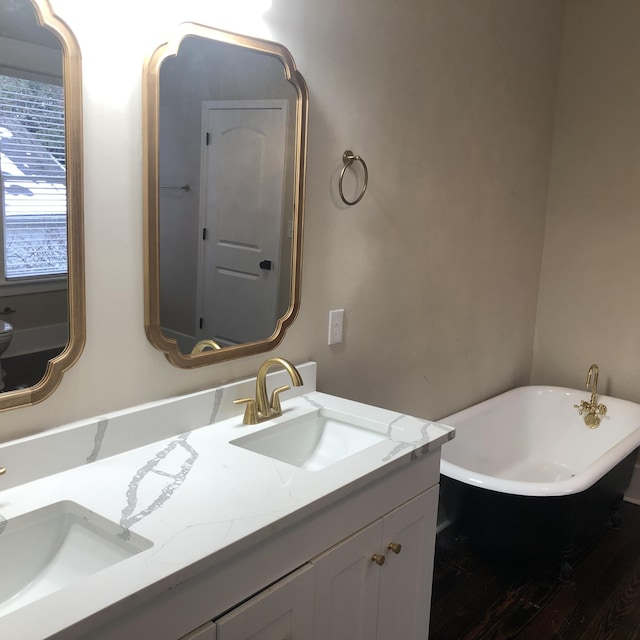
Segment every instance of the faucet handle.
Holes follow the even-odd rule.
[[[290,385],[284,385],[273,390],[271,397],[270,404],[271,415],[278,416],[282,414],[282,410],[280,400],[280,393],[290,389]]]
[[[245,414],[244,412],[243,423],[249,425],[253,425],[258,424],[258,419],[256,407],[256,403],[255,399],[248,397],[245,398],[235,399],[233,404],[241,404],[246,403]]]
[[[574,409],[575,407],[578,411],[579,415],[583,415],[584,411],[589,411],[590,407],[589,402],[588,404],[585,400],[581,400],[580,404],[574,404]]]

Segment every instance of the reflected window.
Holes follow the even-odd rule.
[[[64,94],[61,86],[35,80],[0,75],[0,152],[2,221],[0,250],[3,254],[3,281],[7,283],[67,277],[67,201],[65,159]]]

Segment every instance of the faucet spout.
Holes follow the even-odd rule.
[[[593,363],[589,368],[586,381],[587,388],[591,393],[589,402],[583,400],[578,404],[574,405],[580,415],[586,414],[584,417],[584,422],[589,428],[594,429],[600,425],[602,416],[606,415],[607,411],[606,404],[598,403],[597,394],[597,387],[599,370],[597,364]]]
[[[592,364],[588,371],[586,383],[587,388],[589,388],[593,379],[593,383],[590,390],[593,398],[597,395],[597,387],[599,371],[597,364]]]
[[[269,402],[267,396],[266,377],[269,370],[273,367],[279,367],[285,369],[288,373],[294,386],[301,386],[303,383],[301,376],[293,364],[283,358],[275,357],[267,360],[262,364],[258,371],[256,383],[256,402],[258,415],[258,419],[281,415],[279,399],[279,394],[284,391],[290,388],[288,386],[279,387],[273,391],[271,402]]]
[[[287,384],[273,390],[270,401],[268,397],[266,381],[268,371],[273,367],[283,368],[289,375],[293,386],[303,386],[302,377],[293,364],[285,359],[278,357],[267,359],[260,367],[256,379],[256,398],[243,398],[233,401],[237,404],[246,403],[247,405],[243,420],[244,424],[255,424],[272,417],[281,416],[282,412],[279,395],[290,388]]]
[[[219,344],[212,339],[203,339],[198,342],[192,349],[191,354],[193,355],[201,353],[206,350],[220,350],[221,348]]]

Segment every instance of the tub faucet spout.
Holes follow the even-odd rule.
[[[578,404],[573,406],[578,410],[579,416],[584,414],[584,422],[589,428],[594,429],[600,425],[602,416],[606,415],[607,411],[607,407],[603,404],[597,402],[597,386],[599,370],[597,364],[593,363],[590,367],[588,371],[586,383],[587,389],[590,389],[591,393],[589,402],[583,400]]]
[[[586,383],[587,389],[591,384],[593,379],[593,383],[591,387],[591,400],[593,403],[596,399],[597,393],[597,386],[599,371],[597,364],[592,364],[588,371]]]

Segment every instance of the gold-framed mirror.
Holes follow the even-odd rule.
[[[263,352],[275,348],[296,316],[300,302],[304,188],[306,160],[308,90],[289,51],[280,44],[230,33],[194,23],[184,23],[146,59],[143,72],[143,112],[145,247],[145,328],[149,341],[176,366],[190,368]]]
[[[47,0],[4,0],[0,5],[0,203],[0,341],[7,334],[6,347],[0,355],[2,382],[0,410],[32,404],[43,400],[57,388],[65,371],[77,361],[85,345],[85,294],[84,271],[82,107],[81,55],[77,40],[65,22],[53,12]]]

